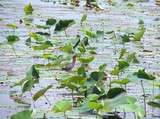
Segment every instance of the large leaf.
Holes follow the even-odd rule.
[[[99,72],[95,71],[91,73],[90,76],[94,81],[98,81],[102,80],[105,76],[105,75],[103,72]]]
[[[121,105],[126,103],[127,95],[124,91],[123,93],[121,93],[115,97],[110,99],[105,99],[104,102],[106,103],[104,103],[106,107],[107,108],[111,111],[115,108]]]
[[[53,85],[50,85],[45,88],[40,90],[33,96],[33,100],[35,101],[46,93],[52,86]]]
[[[22,111],[21,111],[11,116],[11,119],[33,119],[31,115],[32,115],[32,111],[28,110],[24,110]]]
[[[60,32],[65,30],[74,24],[75,24],[75,21],[73,20],[60,20],[56,25],[54,31],[54,33]]]
[[[88,63],[94,60],[94,56],[91,56],[87,57],[83,57],[76,59],[82,63]]]
[[[23,11],[27,14],[32,14],[32,13],[34,10],[30,2],[29,4],[24,7]]]
[[[138,100],[136,98],[131,96],[127,96],[127,97],[126,103],[129,104],[133,104]]]
[[[22,92],[23,93],[31,90],[34,84],[34,80],[29,80],[23,85]]]
[[[122,93],[126,92],[127,91],[122,88],[114,88],[110,89],[107,93],[108,100],[109,99],[114,98],[115,97]]]
[[[88,107],[98,110],[102,109],[103,107],[100,103],[94,102],[89,102],[87,105]]]
[[[144,109],[140,106],[135,104],[126,104],[119,106],[124,109],[125,109],[126,112],[133,112],[137,113],[138,117],[140,118],[144,117],[145,113]]]
[[[135,33],[134,40],[136,41],[140,41],[145,32],[146,29],[142,29],[141,31],[136,34]]]
[[[139,78],[150,80],[154,80],[156,77],[152,75],[147,74],[145,71],[145,69],[141,69],[143,70],[138,70],[138,72],[134,74],[138,75],[136,76]]]
[[[38,46],[33,46],[33,49],[36,50],[44,50],[48,48],[53,46],[53,44],[49,41],[47,41],[43,44]]]
[[[20,40],[18,36],[12,35],[10,35],[6,37],[7,41],[7,43],[11,45],[19,41]]]
[[[100,96],[96,94],[89,94],[85,100],[88,101],[94,101],[98,100],[98,99]]]
[[[70,100],[64,100],[60,101],[56,102],[56,103],[52,109],[53,112],[66,112],[71,106],[72,105],[72,101]]]

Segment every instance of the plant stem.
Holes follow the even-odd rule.
[[[12,50],[13,50],[16,57],[18,57],[12,44],[11,43]]]
[[[34,101],[33,100],[33,105],[35,109],[36,107]],[[32,93],[30,89],[29,93],[30,92],[32,98]]]
[[[50,105],[51,107],[51,104],[48,98],[44,95],[44,96]]]
[[[74,108],[74,100],[73,93],[73,89],[70,90],[72,90],[72,94],[73,106]]]
[[[152,96],[154,97],[154,81],[153,79],[153,83],[152,86],[153,84],[152,91]],[[152,108],[152,118],[154,115],[154,108]],[[153,97],[153,102],[154,100],[154,99]]]
[[[134,119],[136,119],[136,115],[134,111],[133,113],[134,115]]]
[[[144,105],[145,115],[144,115],[146,118],[146,112],[147,114],[146,109],[146,96],[145,98],[146,94],[145,96],[145,90],[143,85],[143,81],[141,79],[141,85],[143,92],[144,99],[143,100]]]
[[[64,119],[65,119],[65,115],[66,116],[64,111]]]

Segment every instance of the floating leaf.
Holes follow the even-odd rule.
[[[72,105],[72,101],[70,100],[64,100],[60,101],[56,102],[56,103],[52,109],[53,112],[66,112],[71,106]]]
[[[47,88],[42,89],[37,92],[33,97],[34,102],[35,101],[46,93],[48,89],[49,90],[52,86],[53,85],[49,85],[48,87],[47,85]]]
[[[124,55],[126,53],[126,49],[124,48],[123,47],[120,53],[119,59],[121,59]]]
[[[135,33],[134,40],[136,41],[140,41],[145,32],[146,29],[142,29],[141,31],[136,34]]]
[[[81,25],[85,20],[86,22],[87,15],[88,14],[84,14],[81,19]]]
[[[7,43],[11,45],[19,41],[20,40],[18,36],[12,35],[10,35],[6,37],[7,41]]]
[[[7,24],[8,27],[12,27],[14,29],[18,29],[18,26],[14,24]]]
[[[93,61],[94,60],[94,56],[92,56],[88,57],[78,58],[78,62],[79,61],[82,63],[89,63]]]
[[[48,48],[53,46],[53,44],[49,41],[47,41],[43,44],[38,46],[33,46],[33,49],[36,50],[44,50]]]
[[[65,30],[74,24],[75,24],[75,21],[73,20],[60,20],[56,25],[54,31],[54,33],[57,33]]]
[[[11,116],[11,119],[33,119],[31,115],[32,115],[32,111],[28,110],[24,110],[22,111],[21,111]]]
[[[30,2],[29,4],[24,7],[23,11],[27,14],[32,14],[32,13],[34,10]]]
[[[113,80],[109,83],[112,84],[116,84],[125,85],[131,82],[129,79],[125,78],[122,80]]]

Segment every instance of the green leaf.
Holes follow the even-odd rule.
[[[129,63],[123,60],[119,60],[118,63],[118,70],[123,70],[129,67]]]
[[[53,112],[65,112],[71,107],[72,103],[72,101],[68,100],[64,100],[60,101],[56,102],[56,103],[52,109]]]
[[[135,55],[137,54],[134,52],[130,54],[126,57],[128,58],[125,60],[129,63],[133,62],[134,63],[140,63],[140,62]]]
[[[33,46],[33,49],[36,50],[44,50],[48,48],[53,46],[53,44],[49,41],[47,41],[43,44],[38,46]]]
[[[100,96],[96,94],[89,94],[85,100],[88,101],[94,101],[98,100],[98,99]]]
[[[22,111],[21,111],[11,116],[11,119],[33,119],[31,115],[32,115],[32,111],[28,110],[24,110]]]
[[[54,31],[54,33],[57,33],[65,30],[74,24],[75,24],[75,21],[73,20],[60,20],[56,25]]]
[[[128,35],[124,34],[123,39],[122,38],[123,43],[130,42],[131,41]]]
[[[47,25],[36,25],[37,28],[48,29],[50,29],[51,26]]]
[[[40,41],[44,41],[45,39],[42,35],[34,33],[30,34],[27,35],[33,38],[33,39],[40,42]]]
[[[18,29],[18,26],[14,24],[7,24],[8,27],[12,27],[14,29]]]
[[[67,44],[60,48],[60,51],[63,52],[70,54],[75,53],[73,51],[73,47],[71,43],[69,44]]]
[[[108,100],[109,99],[114,98],[115,97],[122,93],[126,92],[127,91],[122,88],[114,88],[110,89],[107,93]]]
[[[99,38],[104,38],[104,32],[105,31],[99,30],[98,29],[96,33]]]
[[[128,2],[127,7],[130,8],[134,7],[134,5],[130,3],[129,4]]]
[[[94,56],[89,56],[91,57],[82,57],[84,58],[80,57],[82,58],[78,58],[76,59],[82,63],[89,63],[93,61],[94,60]]]
[[[111,111],[115,108],[121,105],[126,103],[127,95],[124,91],[123,93],[121,93],[115,97],[110,99],[105,99],[104,102],[105,107]]]
[[[85,70],[85,68],[81,66],[82,67],[79,67],[77,71],[78,75],[86,76],[84,75],[86,75]]]
[[[99,72],[104,72],[107,66],[107,64],[101,64],[103,65],[99,66]]]
[[[87,36],[91,38],[98,38],[97,34],[90,30],[83,29],[82,31],[81,29],[81,31],[86,33],[86,37]]]
[[[129,79],[125,78],[122,80],[113,80],[109,83],[112,84],[116,84],[125,85],[131,82]]]
[[[52,58],[52,54],[50,53],[45,53],[40,57],[45,58],[49,60],[53,59]]]
[[[33,97],[34,102],[35,101],[46,93],[48,89],[49,90],[52,86],[53,85],[49,85],[48,87],[47,85],[47,88],[42,89],[37,92]]]
[[[121,71],[122,70],[115,69],[111,71],[110,74],[113,75],[118,75]]]
[[[81,19],[81,25],[85,20],[86,22],[87,15],[88,14],[84,14]]]
[[[136,74],[138,78],[146,79],[150,80],[154,80],[156,77],[152,75],[147,74],[145,71],[145,69],[141,69],[143,70],[138,70],[138,72]]]
[[[156,96],[153,98],[156,99],[160,100],[160,94]]]
[[[136,41],[140,41],[145,32],[146,29],[142,29],[141,31],[136,34],[135,33],[134,40]]]
[[[91,73],[90,76],[94,81],[98,81],[102,80],[105,76],[105,75],[103,72],[99,72],[95,71]]]
[[[22,92],[23,93],[31,90],[34,84],[34,80],[29,80],[23,85]]]
[[[32,14],[32,13],[34,10],[30,2],[29,4],[24,7],[23,11],[27,14]]]
[[[7,41],[7,43],[11,45],[19,41],[20,40],[18,36],[12,35],[10,35],[6,37]]]
[[[39,72],[35,67],[34,65],[33,65],[30,70],[34,79],[39,79],[40,78],[39,73]]]
[[[144,24],[144,21],[141,19],[139,19],[139,23],[137,24]]]
[[[126,53],[126,49],[124,48],[123,47],[120,53],[119,59],[121,59],[124,55]]]
[[[160,108],[160,103],[155,102],[151,101],[146,104],[150,105],[152,107],[156,108]]]
[[[46,25],[50,25],[51,26],[55,24],[56,23],[56,19],[53,19],[51,18],[46,21]]]
[[[127,97],[126,103],[129,104],[133,104],[138,100],[136,98],[131,96],[127,96]]]
[[[139,118],[140,118],[144,117],[145,113],[144,109],[139,105],[133,104],[126,104],[119,106],[124,109],[125,109],[126,112],[136,112]]]
[[[22,85],[25,81],[30,80],[32,79],[28,77],[26,77],[24,78],[17,83],[16,83],[12,86],[10,87],[12,88],[16,86],[18,86]]]
[[[90,102],[86,105],[89,107],[97,110],[97,111],[101,109],[102,109],[103,106],[100,104],[96,102]]]

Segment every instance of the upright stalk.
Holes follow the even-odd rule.
[[[51,104],[48,98],[44,95],[44,96],[50,105],[51,107]]]
[[[143,81],[141,79],[141,85],[143,93],[144,99],[143,98],[144,105],[145,115],[144,115],[146,118],[146,112],[147,114],[146,109],[146,97],[145,90],[143,85]]]
[[[17,55],[14,48],[12,44],[11,45],[11,46],[13,50],[16,57],[17,57]]]

